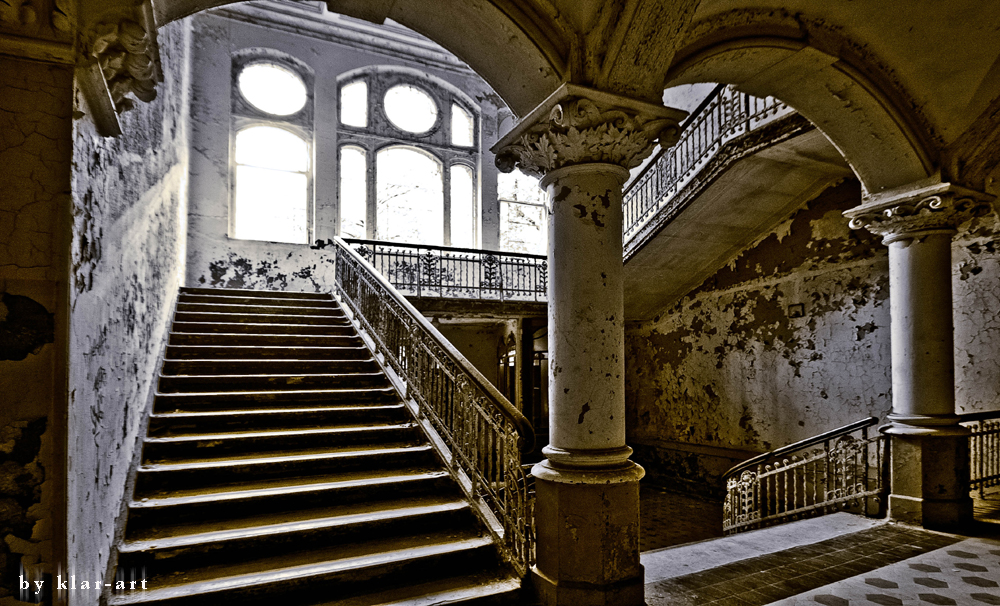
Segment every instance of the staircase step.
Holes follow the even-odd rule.
[[[174,322],[171,328],[172,334],[189,333],[206,333],[279,334],[312,335],[349,335],[356,334],[356,330],[345,318],[342,322],[323,325],[298,324],[256,323],[221,322]]]
[[[243,432],[264,428],[275,430],[313,428],[337,426],[365,426],[382,423],[387,425],[411,422],[413,418],[401,403],[390,404],[313,406],[264,409],[238,409],[222,407],[218,410],[200,411],[155,412],[150,416],[149,436],[185,435],[221,432]]]
[[[292,348],[305,347],[331,347],[356,346],[360,342],[357,334],[352,331],[345,334],[333,335],[258,334],[228,333],[181,333],[171,332],[169,339],[169,345],[239,346],[263,346]]]
[[[277,454],[263,457],[184,461],[161,463],[145,463],[139,466],[136,478],[135,491],[137,495],[172,489],[176,490],[231,485],[256,480],[278,478],[303,478],[355,471],[374,470],[381,472],[417,466],[431,466],[438,460],[430,444],[421,445],[386,448],[382,447],[362,449],[355,446],[349,450],[316,449],[294,454]]]
[[[319,360],[367,359],[372,354],[362,344],[360,337],[335,337],[343,340],[340,347],[324,347],[312,346],[300,347],[258,346],[194,345],[168,345],[165,356],[170,359],[267,359],[271,358],[282,359]]]
[[[439,470],[414,470],[377,475],[354,473],[332,478],[299,479],[293,482],[267,481],[239,489],[174,492],[170,496],[152,495],[129,503],[127,532],[129,537],[143,537],[167,527],[195,523],[226,522],[247,517],[317,509],[337,505],[363,504],[369,507],[376,503],[433,495],[437,497],[458,497],[461,493],[447,472]]]
[[[283,306],[310,307],[339,308],[340,304],[331,297],[321,298],[289,297],[267,297],[224,294],[195,294],[181,293],[178,299],[179,303],[198,303],[252,305]]]
[[[364,404],[385,404],[398,402],[398,394],[390,387],[374,387],[373,388],[264,391],[183,393],[157,393],[154,403],[154,412],[187,411],[215,411],[237,409],[245,409],[249,407],[280,407],[306,404],[336,406]]]
[[[340,316],[344,315],[339,306],[335,304],[325,307],[282,305],[275,306],[261,305],[248,305],[221,303],[186,303],[178,302],[176,312],[203,313],[207,312],[231,314],[272,314],[310,316]]]
[[[204,569],[196,576],[160,579],[154,576],[149,582],[155,589],[116,595],[109,600],[109,606],[123,606],[127,604],[161,604],[175,606],[217,605],[221,603],[272,604],[278,600],[287,603],[304,604],[336,596],[340,598],[364,592],[389,575],[404,579],[421,579],[430,577],[442,570],[473,570],[486,565],[496,558],[491,539],[477,536],[452,536],[442,533],[419,538],[398,539],[379,545],[359,545],[353,550],[346,549],[308,552],[289,557],[262,559],[244,565]],[[356,553],[365,546],[369,553]]]
[[[463,499],[427,504],[416,502],[411,505],[384,507],[368,511],[343,514],[332,510],[314,512],[314,517],[294,520],[280,519],[274,515],[266,522],[250,527],[230,528],[219,527],[211,531],[126,541],[119,550],[119,565],[128,568],[155,568],[157,574],[223,562],[230,564],[255,558],[261,550],[271,555],[351,542],[368,541],[390,537],[446,531],[475,525],[470,506]]]
[[[201,360],[197,359],[177,360],[168,359],[164,361],[162,375],[209,375],[232,374],[293,374],[300,373],[309,374],[363,372],[373,372],[381,370],[375,359],[367,358],[336,360],[296,360],[292,359],[240,360],[236,359],[224,360]]]
[[[160,375],[159,388],[160,393],[205,392],[254,391],[365,388],[390,386],[387,377],[381,372],[374,373],[265,375]]]
[[[455,604],[461,604],[465,606],[512,606],[518,604],[532,604],[536,601],[522,595],[520,580],[512,576],[498,576],[495,571],[491,573],[456,576],[435,580],[417,585],[378,591],[374,594],[359,596],[345,600],[332,600],[314,606],[439,606]]]
[[[332,299],[332,295],[328,293],[304,292],[278,291],[268,291],[245,289],[219,288],[189,287],[180,287],[180,293],[188,295],[208,295],[265,298],[319,299],[324,300],[328,300]]]
[[[174,322],[223,323],[276,324],[336,325],[349,324],[349,319],[342,313],[334,313],[330,312],[326,315],[301,315],[294,313],[227,313],[200,311],[196,312],[178,311],[174,317]]]

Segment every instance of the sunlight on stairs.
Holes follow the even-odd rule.
[[[513,603],[521,584],[499,561],[491,539],[337,302],[326,294],[184,288],[181,292],[128,513],[125,540],[119,545],[118,578],[144,578],[147,589],[114,594],[108,604],[259,604],[368,606],[378,604]]]

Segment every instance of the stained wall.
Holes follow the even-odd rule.
[[[68,483],[68,573],[92,580],[104,577],[116,529],[121,527],[127,480],[149,405],[170,318],[184,274],[188,184],[188,111],[190,26],[182,20],[158,30],[164,78],[154,103],[136,103],[136,108],[120,115],[124,135],[105,139],[96,133],[81,95],[77,95],[77,108],[85,117],[75,121],[70,292]],[[84,592],[70,592],[70,604],[97,603]]]
[[[455,85],[481,104],[483,109],[482,134],[484,151],[496,140],[498,107],[503,104],[482,80],[467,68],[447,69],[431,62],[423,62],[393,49],[401,45],[352,33],[350,41],[332,29],[324,36],[297,30],[292,26],[249,22],[236,8],[194,16],[192,119],[191,192],[187,276],[187,286],[329,292],[333,290],[334,259],[330,247],[242,240],[229,237],[231,183],[230,152],[232,128],[232,59],[236,54],[255,49],[275,52],[305,64],[314,78],[314,156],[315,240],[326,242],[336,234],[338,184],[337,173],[337,77],[345,72],[372,65],[393,65],[414,68]],[[484,247],[496,249],[499,236],[493,158],[486,150],[480,164]],[[268,16],[273,19],[281,18],[282,13]]]

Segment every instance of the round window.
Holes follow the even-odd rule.
[[[435,124],[438,113],[438,107],[432,98],[424,91],[411,85],[397,85],[390,88],[385,94],[384,101],[385,112],[391,122],[397,127],[405,131],[413,133],[423,133],[427,131]]]
[[[256,108],[264,112],[275,115],[288,116],[301,110],[307,102],[307,90],[304,82],[300,76],[291,70],[276,64],[260,62],[249,65],[242,69],[237,80],[240,92],[246,100]]]

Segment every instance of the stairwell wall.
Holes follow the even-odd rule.
[[[99,137],[89,119],[76,120],[74,127],[73,215],[70,287],[68,481],[68,573],[93,582],[104,577],[123,499],[128,472],[137,448],[150,393],[154,386],[175,300],[184,275],[187,217],[190,24],[181,20],[158,30],[164,79],[155,101],[121,114],[123,135],[113,139]],[[69,591],[69,604],[97,604],[98,592]],[[82,96],[77,94],[77,108],[85,115],[88,110]]]

